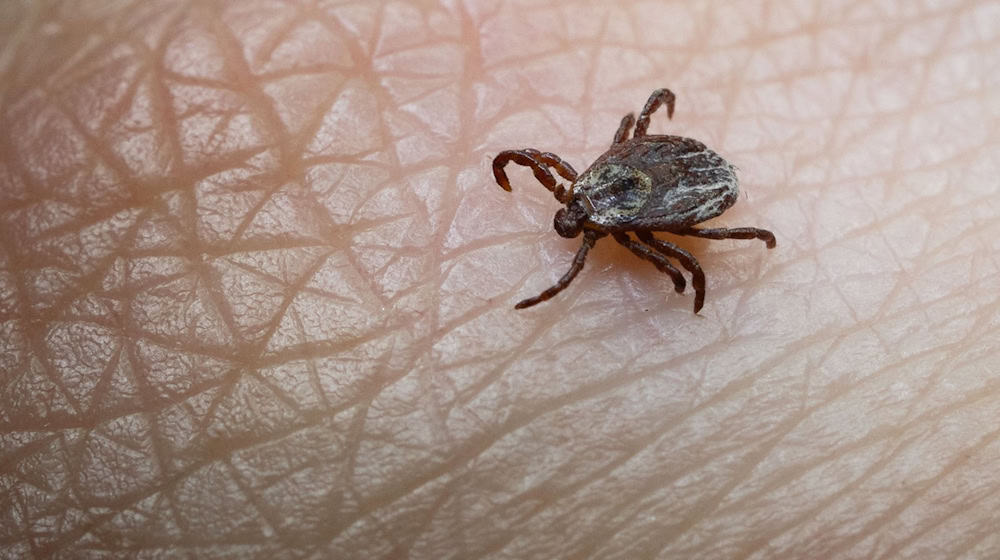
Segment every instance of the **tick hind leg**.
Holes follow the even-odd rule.
[[[555,169],[558,174],[572,183],[578,175],[572,166],[554,154],[531,149],[522,150],[508,150],[500,152],[494,159],[492,165],[493,173],[496,181],[504,190],[511,191],[510,183],[504,169],[507,163],[512,162],[531,168],[535,178],[554,194],[558,201],[565,203],[570,197],[562,186],[558,185],[549,168],[550,166]]]
[[[679,234],[717,240],[722,239],[759,239],[765,242],[767,248],[774,248],[777,244],[773,233],[767,230],[752,227],[700,229],[691,227],[679,232]]]
[[[682,293],[686,287],[686,282],[683,276],[664,256],[643,244],[632,240],[626,233],[616,233],[613,238],[620,244],[627,248],[637,256],[652,263],[660,271],[670,276],[674,284],[676,293]]]
[[[677,259],[692,275],[692,286],[695,290],[694,313],[698,313],[704,304],[706,283],[704,273],[695,257],[687,251],[671,243],[655,238],[650,232],[636,232],[639,239],[663,254]]]
[[[667,110],[668,118],[672,118],[674,110],[675,96],[669,89],[663,88],[655,91],[651,94],[640,114],[635,127],[634,138],[645,136],[649,125],[651,114],[657,110],[660,106],[666,104]]]
[[[523,300],[515,305],[515,309],[523,309],[537,304],[547,300],[557,294],[569,285],[583,267],[587,254],[601,234],[590,231],[584,232],[583,242],[574,259],[570,268],[560,279],[556,284],[547,289],[537,296]]]

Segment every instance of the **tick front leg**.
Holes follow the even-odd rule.
[[[634,114],[628,113],[621,121],[620,125],[613,139],[612,146],[623,142],[627,139],[632,127],[635,123],[635,119]]]
[[[692,285],[695,291],[694,313],[698,313],[704,304],[706,283],[704,273],[695,257],[687,251],[671,243],[655,238],[650,232],[636,232],[639,239],[663,254],[677,259],[692,275]]]
[[[596,241],[601,235],[591,231],[584,232],[583,242],[574,259],[570,268],[560,279],[556,284],[547,289],[537,296],[523,300],[515,305],[515,309],[523,309],[538,304],[551,298],[568,286],[583,267],[589,250],[593,247]]]
[[[652,263],[658,270],[669,275],[673,281],[676,293],[682,293],[686,285],[686,282],[682,274],[663,256],[647,246],[632,240],[626,233],[616,233],[613,238],[620,244],[627,248],[637,256]]]
[[[651,114],[657,110],[661,105],[666,104],[668,117],[671,118],[674,111],[675,95],[668,89],[665,88],[654,91],[650,96],[641,112],[636,124],[634,138],[645,136],[649,125]]]
[[[553,165],[563,177],[572,176],[575,181],[576,173],[572,167],[554,154],[548,153],[543,153],[533,149],[525,149],[521,150],[508,150],[500,152],[494,159],[492,163],[493,174],[498,185],[506,191],[511,191],[509,179],[504,170],[505,165],[512,161],[517,164],[531,168],[535,178],[554,194],[558,201],[566,203],[570,197],[563,186],[558,185],[548,166]]]
[[[517,164],[531,168],[536,179],[550,190],[554,191],[557,182],[548,169],[535,159],[535,155],[540,153],[536,150],[526,149],[524,150],[506,150],[499,153],[492,162],[492,168],[497,183],[506,191],[511,191],[510,182],[504,170],[505,165],[512,161]]]
[[[721,239],[759,239],[765,242],[767,248],[774,248],[777,244],[773,233],[767,230],[750,227],[700,229],[692,227],[682,231],[678,234],[718,240]]]
[[[557,172],[561,176],[568,181],[575,182],[577,178],[577,173],[571,165],[556,154],[548,152],[538,152],[529,150],[536,153],[535,158],[540,162],[553,167]]]

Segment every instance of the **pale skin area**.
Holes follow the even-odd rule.
[[[1000,206],[1000,3],[986,1],[560,2],[527,11],[514,2],[429,2],[144,2],[5,5],[0,60],[0,357],[2,429],[2,557],[109,554],[212,558],[997,558],[1000,448]],[[494,184],[488,162],[501,149],[531,147],[560,154],[580,171],[607,147],[624,112],[636,111],[657,86],[677,93],[676,118],[657,112],[649,131],[697,137],[738,166],[744,195],[711,226],[757,226],[775,231],[778,247],[768,252],[760,241],[674,240],[698,256],[709,280],[705,309],[692,315],[693,293],[675,294],[668,278],[607,239],[599,241],[578,280],[550,302],[518,312],[513,304],[546,288],[564,272],[581,241],[560,239],[550,227],[558,204],[527,170],[510,167],[513,194]]]

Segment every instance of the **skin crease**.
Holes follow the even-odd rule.
[[[6,3],[0,37],[0,406],[2,557],[501,558],[983,558],[999,556],[1000,268],[1000,148],[1000,5],[990,1],[549,2],[363,2],[230,2]],[[488,164],[500,149],[531,147],[557,153],[581,171],[608,146],[623,114],[638,109],[657,86],[677,93],[676,115],[654,114],[649,131],[697,137],[738,167],[743,193],[734,208],[705,226],[755,226],[775,231],[778,243],[670,238],[697,256],[708,277],[706,308],[692,315],[693,293],[675,294],[669,279],[606,238],[598,242],[577,280],[553,300],[520,312],[511,307],[551,285],[568,267],[581,239],[561,239],[550,226],[558,204],[526,169],[509,166],[512,194],[495,185]]]

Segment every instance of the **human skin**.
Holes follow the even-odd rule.
[[[0,31],[0,418],[0,557],[485,558],[984,558],[999,556],[1000,420],[1000,206],[1000,3],[987,1],[550,2],[232,2],[6,3]],[[547,288],[567,269],[581,239],[560,239],[550,225],[558,204],[526,169],[509,166],[513,193],[498,188],[488,166],[498,150],[530,147],[557,153],[581,171],[609,145],[619,120],[661,86],[678,95],[673,121],[658,111],[649,131],[697,137],[739,167],[743,193],[735,206],[705,226],[755,226],[775,231],[775,250],[756,241],[668,238],[697,255],[708,279],[706,306],[695,316],[691,289],[676,295],[668,278],[606,238],[598,242],[577,280],[551,301],[517,312],[512,305]]]

